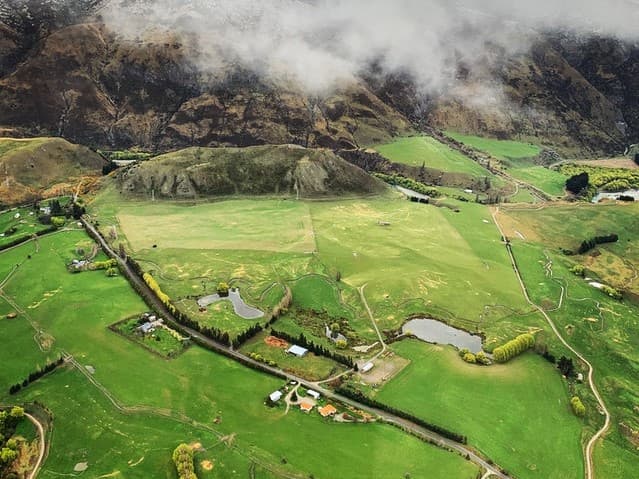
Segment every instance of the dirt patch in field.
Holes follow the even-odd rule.
[[[264,338],[264,342],[269,346],[277,348],[284,349],[288,348],[289,344],[285,340],[272,336],[268,336]]]
[[[389,352],[375,361],[373,369],[366,373],[361,374],[361,380],[368,384],[379,385],[390,380],[410,363],[410,361],[402,357],[398,356],[393,352]]]
[[[214,467],[214,465],[212,461],[208,460],[202,460],[200,464],[203,470],[207,471],[211,471]]]
[[[497,219],[506,236],[511,239],[515,239],[521,241],[525,241],[521,239],[522,235],[527,241],[539,241],[540,237],[535,230],[536,224],[529,224],[520,221],[508,214],[508,211],[501,209],[497,215]]]
[[[202,450],[202,444],[199,442],[194,442],[188,445],[193,450],[195,451]]]

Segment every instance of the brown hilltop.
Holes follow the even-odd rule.
[[[302,198],[317,198],[350,195],[378,194],[387,189],[383,183],[337,156],[328,149],[308,149],[294,145],[273,146],[269,145],[240,148],[206,148],[194,147],[163,155],[118,171],[113,180],[121,192],[127,196],[186,199],[216,196],[241,195],[265,195],[298,196]]]

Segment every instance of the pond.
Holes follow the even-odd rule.
[[[402,330],[404,333],[409,332],[424,341],[437,344],[448,344],[456,347],[459,349],[467,349],[473,353],[479,353],[482,349],[482,338],[478,335],[474,335],[467,332],[450,326],[442,322],[431,319],[419,318],[411,320],[404,324]]]
[[[256,319],[264,316],[264,312],[245,303],[241,297],[238,289],[231,289],[227,297],[221,297],[217,294],[215,294],[203,297],[197,300],[197,304],[201,307],[205,307],[218,301],[228,300],[232,302],[235,314],[245,319]]]
[[[619,198],[619,196],[626,196],[633,197],[635,201],[639,201],[639,190],[635,189],[630,189],[632,190],[628,190],[620,192],[608,192],[602,191],[597,193],[597,194],[592,200],[593,203],[597,203],[604,199],[608,199],[615,200]]]

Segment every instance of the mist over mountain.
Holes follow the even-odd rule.
[[[283,143],[333,147],[362,146],[407,131],[431,126],[504,137],[537,136],[558,149],[586,154],[621,151],[639,135],[635,77],[637,48],[634,23],[639,11],[636,2],[617,0],[613,2],[542,1],[522,4],[497,0],[448,2],[437,0],[366,1],[228,0],[8,0],[0,8],[0,123],[8,135],[54,134],[94,146],[124,147],[135,146],[159,150],[192,145],[208,146]]]

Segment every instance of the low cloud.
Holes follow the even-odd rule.
[[[576,34],[600,34],[634,41],[638,36],[639,4],[638,0],[538,0],[534,2],[514,2],[510,0],[394,0],[138,0],[110,0],[101,11],[104,21],[116,32],[131,40],[143,40],[166,30],[178,34],[194,53],[192,60],[205,75],[220,79],[235,66],[254,71],[272,82],[294,85],[310,94],[322,94],[349,82],[367,70],[373,62],[388,73],[401,72],[410,75],[423,92],[431,94],[454,94],[459,91],[458,68],[460,64],[479,75],[506,58],[527,50],[540,31],[561,29]],[[488,100],[499,98],[499,92],[488,84],[481,95]]]

